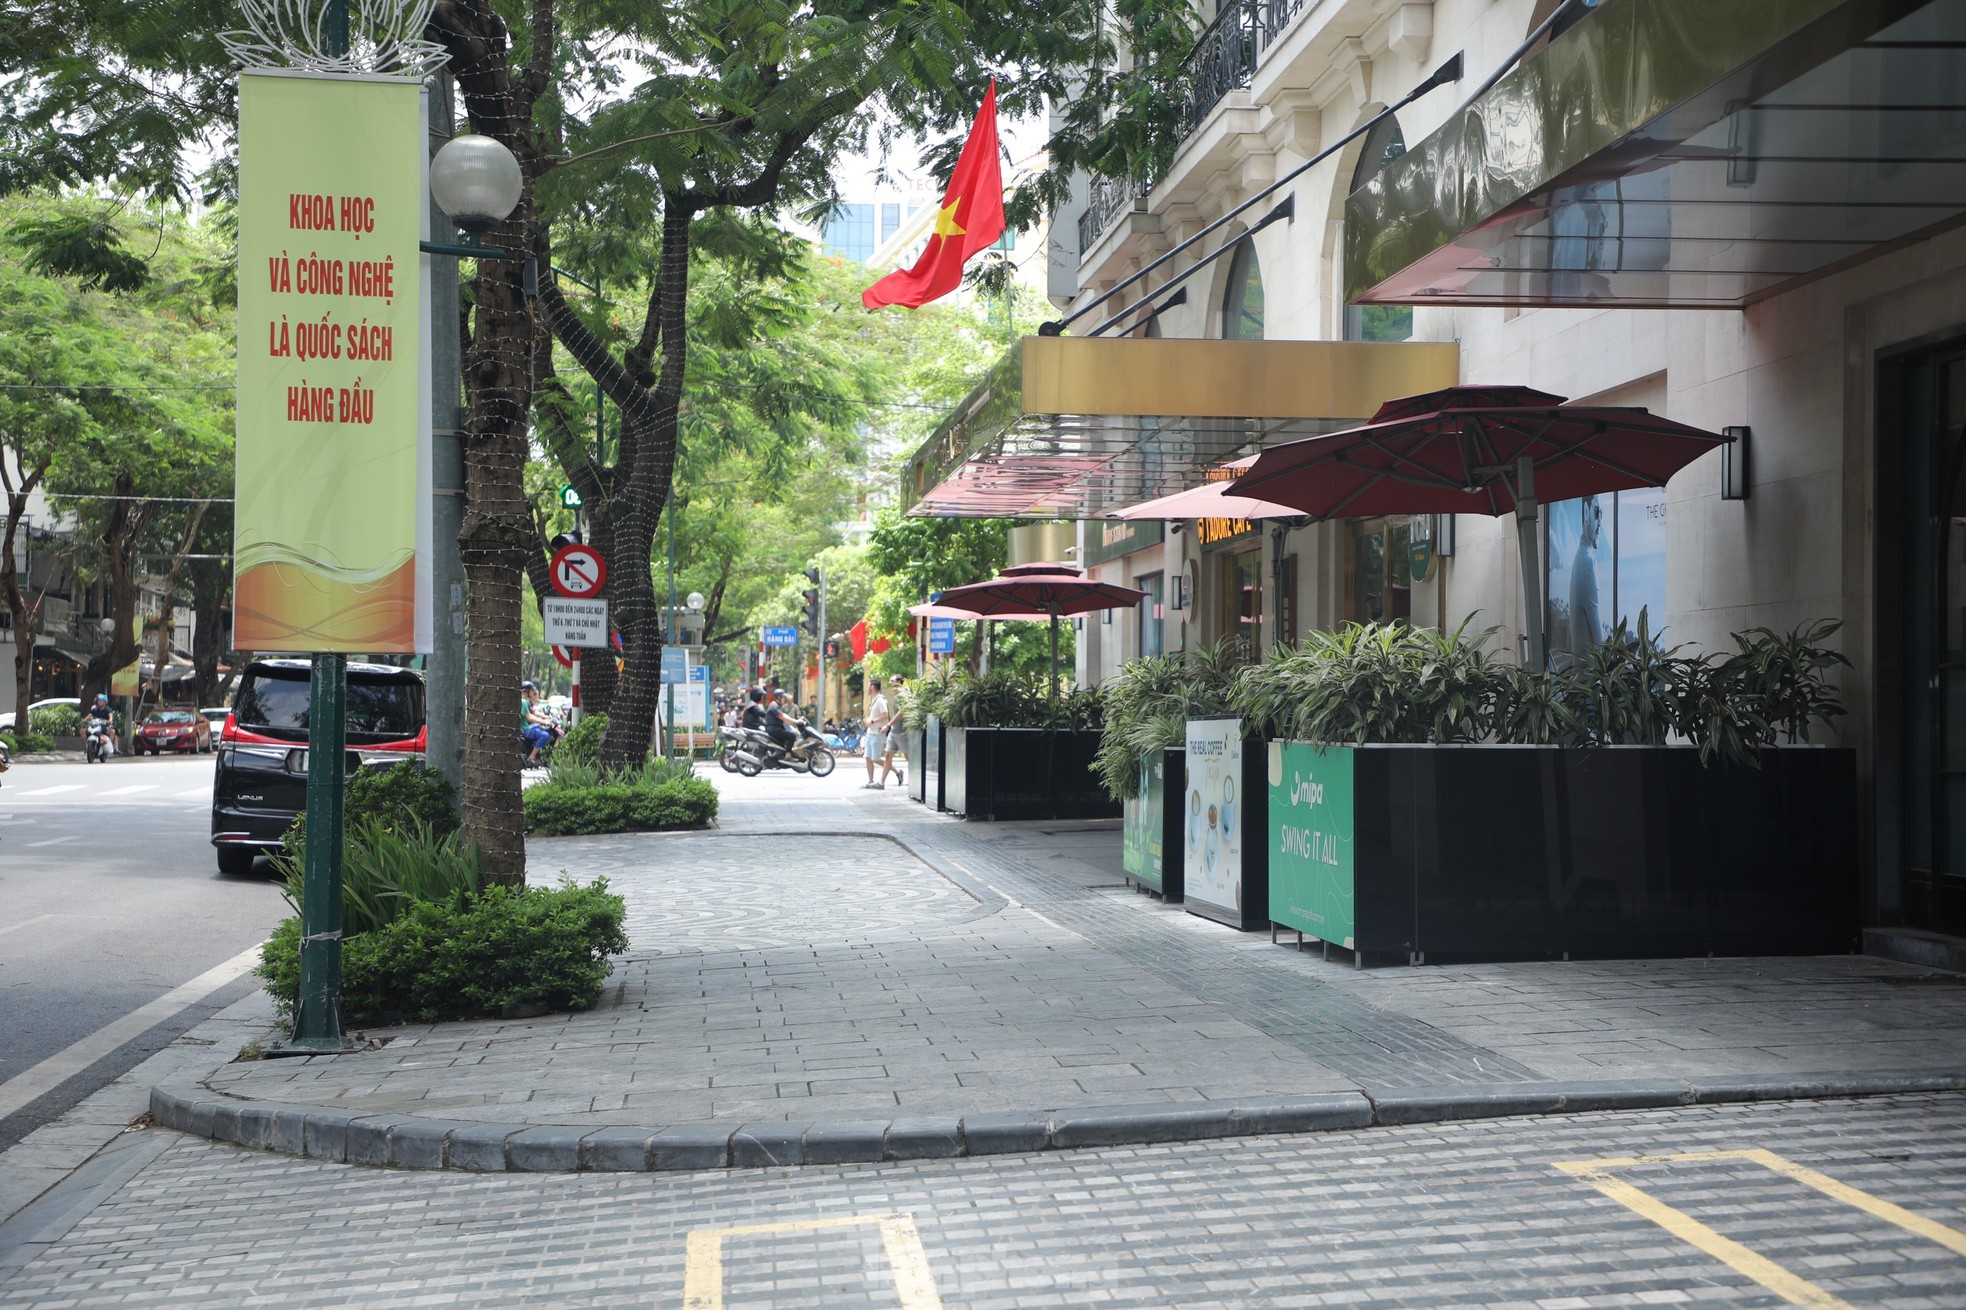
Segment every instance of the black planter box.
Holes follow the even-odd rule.
[[[1121,816],[1121,806],[1106,793],[1090,765],[1101,739],[1098,732],[1046,732],[1040,729],[948,728],[944,730],[944,808],[972,819],[999,820],[1100,818]]]
[[[939,720],[931,715],[925,731],[910,732],[906,736],[907,765],[906,784],[910,797],[939,811],[945,808],[943,784],[945,732]]]
[[[1392,747],[1353,749],[1353,942],[1357,951],[1491,960],[1843,953],[1857,948],[1859,932],[1858,796],[1852,750],[1808,747],[1764,749],[1759,771],[1702,766],[1692,747]],[[1286,826],[1292,778],[1272,775],[1272,807]],[[1288,924],[1290,900],[1276,894],[1277,922]]]
[[[1123,864],[1129,881],[1158,895],[1170,903],[1180,902],[1184,896],[1183,873],[1182,781],[1185,776],[1185,749],[1177,747],[1154,752],[1141,761],[1141,783],[1137,793],[1123,803]]]

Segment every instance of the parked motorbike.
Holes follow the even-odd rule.
[[[84,745],[86,762],[106,762],[114,756],[116,750],[111,721],[104,716],[90,715],[86,720]]]

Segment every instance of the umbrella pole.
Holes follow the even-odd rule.
[[[1539,509],[1535,495],[1533,458],[1524,456],[1518,459],[1514,493],[1525,615],[1524,626],[1528,641],[1528,667],[1540,672],[1547,668],[1545,621],[1546,605],[1543,590],[1544,575],[1540,565],[1539,528]]]
[[[1050,648],[1051,674],[1049,686],[1050,712],[1055,717],[1058,682],[1058,662],[1059,616],[1057,609],[1053,607],[1050,617]]]

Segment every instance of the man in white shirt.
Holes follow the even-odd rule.
[[[868,780],[862,789],[884,789],[885,783],[875,778],[877,765],[883,764],[887,748],[887,737],[891,716],[888,700],[882,692],[882,685],[879,679],[870,679],[868,684],[870,696],[862,740],[862,744]]]

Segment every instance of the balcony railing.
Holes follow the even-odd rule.
[[[1132,179],[1094,176],[1090,184],[1088,206],[1078,217],[1079,250],[1082,258],[1122,214],[1130,210],[1134,203],[1146,193],[1146,188]]]
[[[1263,55],[1292,24],[1311,0],[1231,0],[1199,36],[1176,76],[1181,99],[1177,145],[1198,129],[1218,103],[1232,91],[1248,87]],[[1088,205],[1079,218],[1079,248],[1082,257],[1127,209],[1150,189],[1125,178],[1094,177]]]
[[[1181,120],[1183,137],[1198,129],[1213,108],[1230,92],[1248,87],[1263,54],[1299,15],[1308,0],[1235,0],[1222,9],[1215,20],[1201,34],[1180,69],[1179,82],[1183,95]]]

